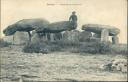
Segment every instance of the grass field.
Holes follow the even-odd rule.
[[[100,54],[93,54],[79,53],[63,52],[55,52],[46,54],[38,53],[24,53],[20,50],[22,50],[22,46],[18,47],[20,46],[13,45],[13,46],[1,48],[0,51],[1,60],[0,58],[1,64],[1,74],[0,76],[1,82],[18,82],[18,78],[22,75],[26,75],[26,79],[25,77],[24,80],[33,80],[33,82],[38,81],[126,81],[127,79],[127,74],[125,73],[120,72],[104,71],[99,69],[99,66],[104,63],[115,58],[126,58],[126,56],[119,54],[118,55],[110,54],[112,55],[108,54],[104,55]]]

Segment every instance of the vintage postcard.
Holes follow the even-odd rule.
[[[32,82],[55,81],[59,82],[64,81],[70,82],[89,81],[127,81],[127,69],[128,65],[127,58],[128,51],[127,50],[127,0],[1,0],[0,6],[1,4],[0,29],[0,80],[2,82]]]

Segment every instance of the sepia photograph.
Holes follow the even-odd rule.
[[[51,82],[55,81],[56,82],[63,82],[63,81],[67,82],[104,81],[109,81],[107,82],[114,81],[123,81],[128,82],[127,73],[128,63],[127,36],[127,0],[0,0],[0,32],[0,82],[42,82],[46,81]]]

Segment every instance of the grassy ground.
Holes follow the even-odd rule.
[[[1,59],[0,58],[1,64],[1,73],[0,78],[2,82],[17,82],[19,77],[22,75],[26,75],[26,78],[23,79],[33,80],[44,81],[66,81],[64,80],[73,81],[114,81],[126,81],[127,79],[127,74],[125,73],[118,72],[104,71],[99,69],[99,66],[104,63],[117,57],[122,57],[122,58],[126,57],[120,54],[118,56],[116,55],[109,55],[93,54],[79,53],[61,52],[55,52],[47,54],[38,53],[24,53],[21,51],[22,45],[21,47],[17,46],[10,46],[12,47],[7,47],[0,49],[0,53]]]

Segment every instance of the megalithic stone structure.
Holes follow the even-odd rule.
[[[108,42],[109,40],[109,33],[108,29],[103,29],[101,32],[101,41],[104,42]]]
[[[93,24],[86,24],[82,26],[82,30],[83,30],[95,33],[93,37],[99,38],[102,40],[100,41],[106,41],[104,42],[109,41],[109,36],[113,36],[112,37],[113,44],[118,44],[119,37],[118,39],[117,35],[120,33],[120,29],[116,28],[117,27],[107,25]],[[100,38],[99,36],[97,37],[97,35],[100,35]],[[95,34],[96,34],[96,35],[95,36]]]
[[[3,34],[4,32],[5,36],[9,36],[14,35],[17,31],[22,32],[27,32],[27,33],[29,37],[28,36],[30,42],[32,37],[31,31],[35,30],[39,30],[45,28],[48,24],[49,26],[49,22],[47,20],[40,18],[35,18],[33,19],[23,19],[13,24],[8,26],[8,27],[3,30]]]
[[[94,24],[86,24],[82,26],[82,30],[93,32],[99,34],[100,34],[103,29],[107,29],[109,32],[109,36],[115,36],[119,34],[120,32],[121,31],[117,28],[113,26],[106,25]]]
[[[118,44],[119,42],[119,38],[117,36],[113,36],[112,39],[112,44]]]

